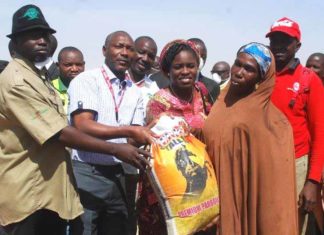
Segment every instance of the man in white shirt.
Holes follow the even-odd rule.
[[[132,81],[141,89],[143,96],[144,111],[146,110],[146,106],[149,100],[159,89],[155,81],[152,81],[148,76],[154,63],[157,52],[157,46],[155,42],[151,37],[147,36],[140,36],[135,41],[135,55],[131,63],[129,71]]]
[[[149,78],[149,74],[154,63],[157,52],[157,46],[155,42],[151,37],[147,36],[141,36],[136,39],[134,43],[135,47],[135,54],[132,60],[129,72],[131,78],[134,83],[141,90],[143,98],[144,116],[145,117],[146,111],[146,107],[148,102],[151,98],[159,89],[155,81],[153,81]],[[129,235],[135,235],[136,233],[137,224],[136,221],[135,206],[136,190],[139,176],[137,171],[126,175],[126,188],[128,203],[128,210],[129,216],[128,225],[129,223],[128,232]]]
[[[139,144],[147,144],[150,140],[148,129],[140,126],[144,121],[143,101],[141,92],[137,86],[131,81],[127,72],[134,54],[134,43],[129,34],[123,31],[118,31],[108,35],[102,50],[105,58],[105,63],[97,69],[85,71],[71,81],[68,91],[70,98],[70,103],[68,111],[72,125],[90,135],[115,143],[126,143],[128,138],[132,138]],[[127,208],[125,188],[125,172],[133,169],[122,165],[121,161],[113,155],[100,154],[76,150],[72,151],[73,166],[81,201],[85,212],[82,216],[83,230],[83,235],[98,234],[125,234],[127,225]]]

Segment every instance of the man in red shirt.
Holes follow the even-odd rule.
[[[320,79],[315,73],[301,65],[299,61],[295,56],[301,45],[301,35],[299,25],[289,18],[282,18],[275,22],[271,27],[270,32],[265,36],[270,38],[270,48],[275,58],[276,66],[276,82],[272,96],[272,101],[287,117],[293,129],[296,161],[297,191],[299,198],[298,202],[299,208],[299,224],[300,232],[302,232],[306,214],[315,210],[320,201],[319,196],[321,173],[324,161],[324,101],[324,89]]]

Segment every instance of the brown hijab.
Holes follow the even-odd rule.
[[[263,80],[255,91],[240,99],[234,98],[230,88],[226,89],[212,108],[203,128],[203,133],[208,152],[213,162],[215,169],[220,191],[220,199],[221,219],[220,234],[227,235],[297,235],[297,209],[295,181],[295,171],[294,150],[292,130],[287,119],[270,101],[270,97],[275,81],[275,66],[274,59],[270,51],[263,44],[258,44],[264,50],[268,50],[270,61],[267,69],[262,76]],[[261,69],[262,64],[256,59]]]

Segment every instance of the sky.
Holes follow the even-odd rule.
[[[75,46],[83,52],[86,63],[86,69],[91,69],[101,65],[104,60],[102,53],[102,46],[107,35],[118,30],[123,30],[129,33],[133,39],[144,35],[151,36],[158,44],[158,55],[165,44],[174,39],[187,39],[193,37],[201,38],[205,42],[208,52],[207,61],[203,70],[204,75],[210,76],[210,71],[215,62],[222,60],[232,64],[235,58],[236,51],[243,45],[253,41],[268,44],[269,42],[265,35],[269,30],[272,23],[278,19],[286,16],[298,22],[300,26],[302,34],[301,38],[302,46],[297,55],[304,64],[309,55],[315,52],[324,52],[324,0],[247,0],[243,1],[235,0],[195,0],[125,0],[121,1],[101,0],[40,0],[36,1],[10,0],[0,0],[0,59],[9,60],[8,44],[9,40],[6,36],[11,33],[13,13],[22,6],[28,4],[34,4],[40,7],[49,25],[57,31],[55,35],[58,41],[58,48],[54,55],[54,59],[56,62],[59,50],[66,46]]]

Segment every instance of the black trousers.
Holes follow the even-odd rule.
[[[91,164],[77,161],[72,161],[74,174],[77,182],[77,186],[79,191],[80,199],[84,209],[84,214],[81,215],[81,227],[77,227],[77,223],[71,226],[74,235],[127,235],[127,207],[125,191],[125,178],[123,169],[121,165],[107,166]]]
[[[11,224],[5,227],[4,227],[7,233],[13,235],[65,235],[66,233],[67,221],[60,218],[57,213],[46,209],[42,209],[35,212],[23,220],[17,223]]]

